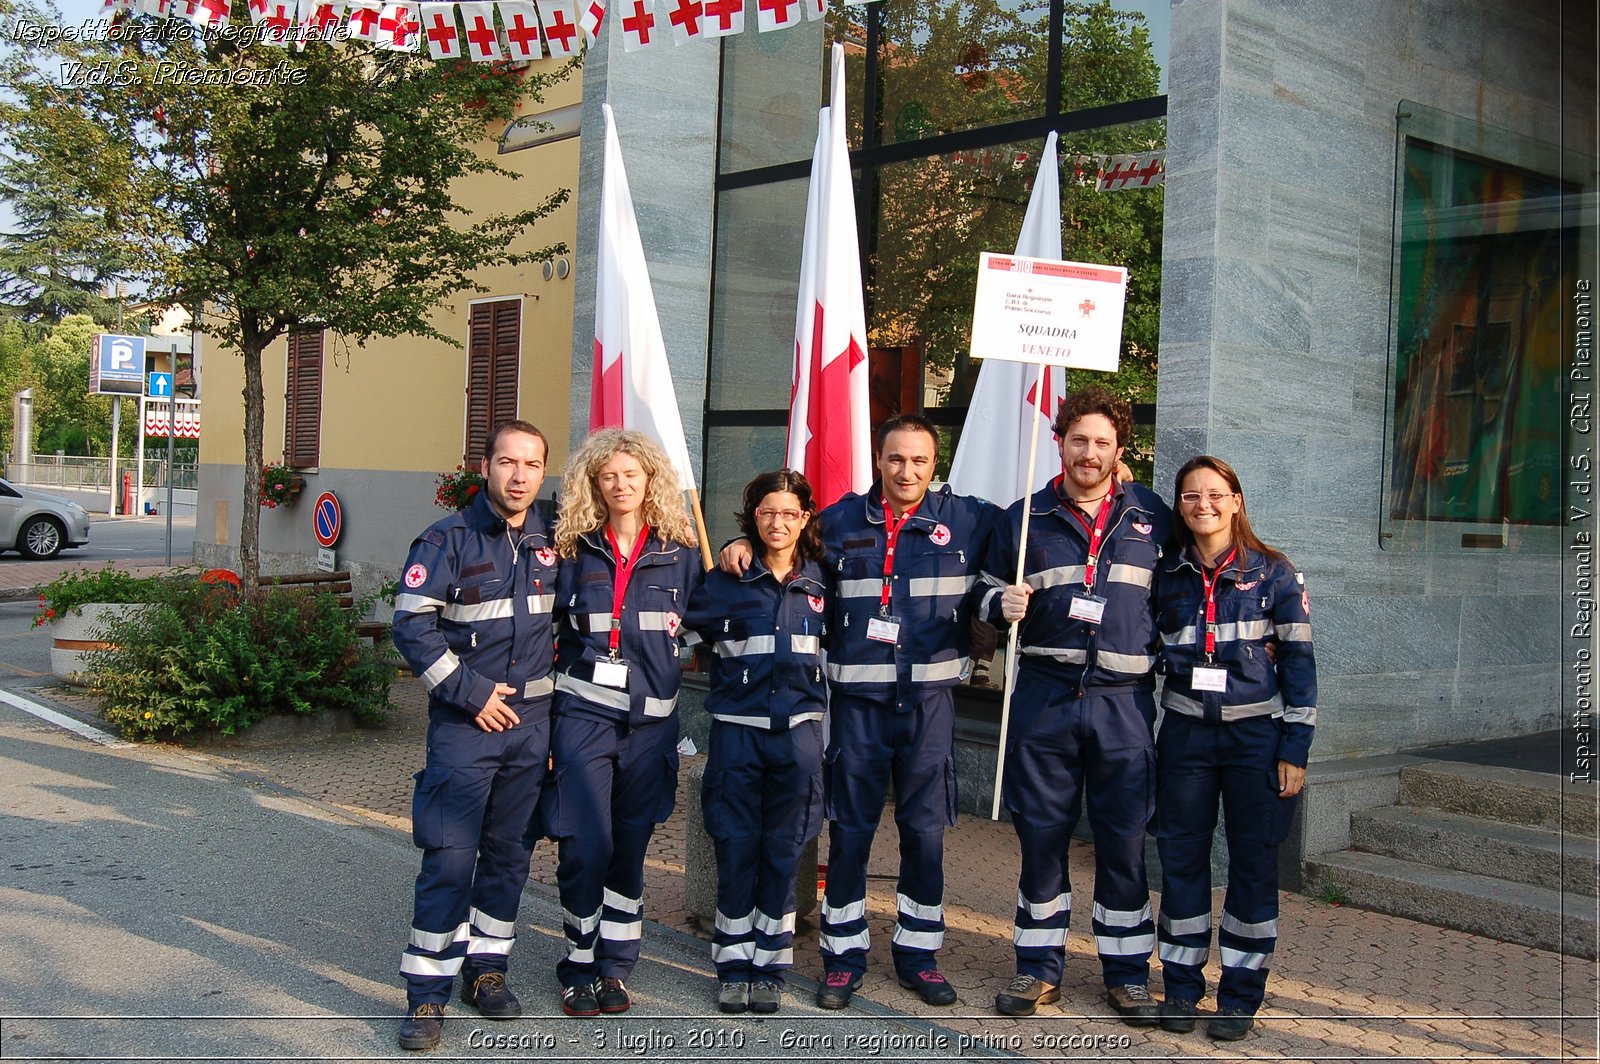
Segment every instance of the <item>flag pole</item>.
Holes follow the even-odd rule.
[[[709,542],[709,536],[700,499],[697,488],[691,487],[689,491],[701,553],[705,570],[709,572],[713,567],[713,559]]]
[[[1003,696],[996,770],[992,802],[991,819],[998,820],[1000,816],[1007,736],[1011,702],[1018,670],[1017,652],[1021,619],[1010,625],[1006,663],[1005,686]],[[1015,579],[1014,584],[1022,585],[1025,573],[1025,551],[1028,535],[1031,507],[1031,492],[1025,491],[1022,497],[1021,520]],[[1030,451],[1026,469],[1032,471],[1035,467],[1038,449],[1038,433],[1033,431],[1030,435]],[[1043,399],[1045,363],[1038,364],[1034,394]]]

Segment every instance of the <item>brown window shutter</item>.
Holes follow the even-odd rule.
[[[482,453],[482,448],[488,433],[491,415],[490,402],[491,398],[492,304],[476,304],[471,308],[468,354],[466,431],[464,465],[470,468],[476,464]]]
[[[288,334],[288,363],[286,400],[285,462],[293,468],[315,467],[320,464],[320,420],[322,399],[324,330],[320,328],[297,329]]]
[[[482,457],[484,441],[495,427],[517,417],[517,391],[519,363],[521,300],[514,299],[474,305],[471,312],[468,360],[467,432],[465,462],[470,468]]]

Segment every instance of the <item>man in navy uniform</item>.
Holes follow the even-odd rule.
[[[405,1049],[431,1049],[439,1043],[443,1012],[457,974],[462,976],[461,999],[492,1020],[519,1018],[522,1008],[505,979],[520,897],[529,873],[533,818],[548,765],[553,644],[551,622],[557,562],[544,519],[532,508],[545,474],[549,445],[540,430],[525,421],[510,421],[490,433],[481,465],[487,483],[467,508],[430,526],[412,544],[395,603],[393,642],[429,691],[427,767],[417,776],[412,815],[414,841],[423,851],[409,941],[400,963],[407,984],[408,1010],[398,1041]]]

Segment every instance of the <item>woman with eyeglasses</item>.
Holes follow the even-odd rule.
[[[1229,852],[1228,881],[1218,936],[1222,964],[1215,1013],[1206,1030],[1212,1039],[1236,1040],[1248,1034],[1261,1003],[1277,935],[1278,847],[1286,836],[1304,778],[1316,715],[1316,680],[1308,602],[1302,576],[1282,553],[1262,542],[1250,527],[1239,475],[1223,460],[1203,454],[1185,463],[1174,480],[1180,518],[1172,551],[1160,564],[1156,601],[1166,676],[1161,703],[1165,713],[1157,739],[1157,840],[1164,878],[1157,942],[1166,985],[1161,1027],[1183,1033],[1195,1026],[1212,932],[1210,856],[1220,797]]]
[[[719,983],[717,1005],[723,1013],[774,1013],[780,1006],[786,969],[791,966],[796,902],[796,870],[804,845],[819,833],[822,813],[822,719],[828,703],[823,647],[829,595],[822,565],[822,540],[811,488],[801,473],[783,469],[759,475],[746,486],[737,519],[742,534],[759,549],[742,577],[714,568],[691,598],[684,625],[714,647],[706,707],[713,719],[702,790],[704,821],[714,843],[718,874],[717,905],[712,953]]]

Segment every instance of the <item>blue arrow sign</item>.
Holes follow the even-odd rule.
[[[166,398],[172,396],[173,378],[172,373],[153,372],[149,374],[148,395],[154,398]]]

